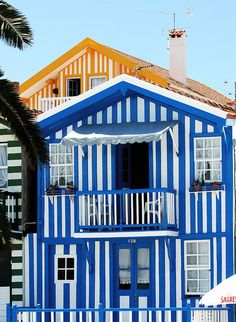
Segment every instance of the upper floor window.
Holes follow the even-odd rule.
[[[210,288],[210,245],[209,240],[203,240],[199,241],[186,241],[185,244],[185,288],[186,294],[192,295],[197,294],[202,294],[208,292]]]
[[[80,78],[70,78],[72,79],[67,79],[67,96],[75,96],[80,95],[81,91]]]
[[[0,144],[0,188],[7,188],[8,176],[8,167],[7,162],[8,158],[7,155],[7,145],[5,144]]]
[[[222,181],[222,160],[221,137],[200,137],[194,139],[194,148],[195,170],[195,178],[196,180],[208,182],[213,181],[218,181],[218,182]]]
[[[60,187],[64,187],[68,185],[71,186],[75,185],[74,184],[73,171],[74,164],[73,159],[73,148],[69,146],[65,146],[60,144],[50,144],[50,149],[49,147],[50,155],[50,184],[52,185],[56,185]]]
[[[97,77],[91,77],[90,80],[90,89],[91,89],[105,82],[106,81],[106,77],[104,76],[99,76]]]

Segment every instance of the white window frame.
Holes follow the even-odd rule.
[[[89,83],[90,89],[95,88],[97,86],[99,86],[97,85],[94,87],[92,87],[92,81],[93,79],[104,78],[104,82],[100,83],[99,85],[103,83],[106,82],[107,78],[105,75],[102,75],[98,76],[91,76],[89,79]]]
[[[209,278],[208,291],[210,290],[211,278],[210,270],[211,264],[210,242],[210,240],[188,240],[184,242],[184,258],[185,278],[185,294],[188,295],[201,295],[207,293],[205,292],[201,292],[199,289],[199,284],[198,282],[198,287],[197,291],[188,291],[188,283],[187,285],[188,278],[187,274],[191,269],[191,271],[196,270],[197,272],[197,279],[194,279],[199,282],[200,278],[199,277],[199,273],[202,269],[209,272]],[[190,256],[194,256],[194,254],[187,254],[187,244],[189,244],[190,243],[196,243],[197,245],[197,252],[196,257],[197,255],[197,262],[199,258],[198,245],[201,243],[208,243],[208,265],[199,265],[198,263],[195,265],[188,265],[187,262],[187,257]],[[199,254],[205,256],[207,255],[205,254]]]
[[[66,78],[66,96],[69,97],[77,97],[75,96],[69,96],[69,86],[68,83],[69,85],[69,80],[78,79],[80,79],[80,94],[79,95],[82,93],[81,88],[81,77],[70,77]]]
[[[50,163],[50,175],[49,173],[50,178],[49,179],[51,185],[52,183],[52,176],[53,178],[52,172],[52,168],[55,167],[63,166],[66,167],[72,167],[72,170],[73,172],[71,176],[73,177],[73,187],[74,185],[74,149],[72,146],[72,163],[66,163],[66,162],[61,164],[57,163],[53,164],[51,162],[51,155],[52,157],[51,148],[54,145],[58,146],[57,147],[57,152],[58,152],[58,148],[60,145],[60,143],[52,143],[50,144],[49,145]],[[68,183],[67,183],[66,179],[68,176],[66,173],[65,178],[65,185],[60,185],[59,183],[60,179],[60,175],[58,172],[58,187],[63,188],[65,188],[66,187]],[[55,153],[57,154],[55,155],[60,155],[60,153]],[[65,159],[66,157],[66,152],[65,154]]]
[[[56,254],[54,258],[54,264],[55,270],[54,279],[55,283],[60,283],[65,284],[75,283],[77,280],[77,270],[76,255],[72,255]],[[67,279],[63,280],[58,279],[58,270],[62,270],[62,268],[59,268],[58,265],[58,259],[63,259],[68,260],[66,259],[70,258],[74,259],[74,279],[68,280]],[[65,267],[65,276],[67,271],[68,270],[73,270],[70,268]]]
[[[203,136],[205,137],[200,136],[194,138],[194,166],[195,180],[203,181],[202,180],[202,179],[207,183],[216,181],[218,182],[222,182],[222,137],[220,136]],[[220,162],[220,168],[218,169],[213,167],[210,169],[205,169],[205,167],[202,171],[204,175],[204,176],[200,178],[198,174],[197,163],[200,162],[204,162],[204,164],[207,162],[212,162],[213,164],[214,160],[216,162]],[[203,156],[201,159],[197,157],[197,151],[202,150],[203,152],[208,149],[212,151],[213,153],[214,149],[218,149],[220,150],[220,154],[218,158],[214,158],[212,152],[212,157],[207,157]],[[218,147],[210,147],[206,148],[205,143],[207,139],[219,139],[220,141],[220,146]],[[214,169],[216,171],[220,170],[220,178],[218,179],[213,178],[213,173]],[[203,140],[203,142],[204,146],[201,148],[197,148],[196,146],[197,144],[197,140],[201,140],[199,139]],[[206,179],[205,176],[207,170],[209,171],[210,175],[210,179]]]
[[[6,147],[6,154],[7,158],[6,161],[6,165],[2,166],[0,164],[0,170],[7,170],[7,177],[8,175],[8,144],[6,143],[0,143],[0,148],[1,146]],[[1,190],[6,190],[8,187],[8,176],[7,179],[6,187],[0,187]]]

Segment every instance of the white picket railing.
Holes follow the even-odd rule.
[[[142,226],[161,226],[165,228],[172,225],[173,227],[177,224],[176,220],[175,199],[175,192],[165,189],[157,191],[149,189],[149,191],[139,190],[119,190],[113,191],[84,193],[79,195],[78,205],[79,203],[79,225],[88,227],[95,226],[107,226],[115,228],[118,226],[122,228]]]
[[[55,97],[43,98],[39,96],[38,101],[38,110],[42,111],[43,112],[47,111],[60,105],[66,102],[72,98],[73,97]]]

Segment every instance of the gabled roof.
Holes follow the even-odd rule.
[[[89,48],[90,48],[102,53],[108,57],[113,59],[126,66],[130,69],[134,71],[140,67],[145,66],[150,66],[146,68],[138,71],[138,77],[146,77],[156,84],[169,90],[211,105],[233,114],[236,114],[234,102],[225,96],[209,87],[197,81],[187,78],[186,85],[180,83],[171,77],[168,70],[117,50],[101,44],[89,38],[86,38],[67,52],[58,58],[50,64],[34,75],[20,86],[20,90],[21,96],[26,97],[29,90],[33,88],[38,89],[38,85],[48,79],[56,76],[59,70],[60,70],[71,61],[72,61],[81,55]]]
[[[120,100],[133,94],[144,97],[147,97],[154,101],[158,101],[165,105],[172,106],[187,113],[191,113],[197,117],[204,118],[209,121],[224,125],[226,122],[227,116],[226,112],[214,107],[176,93],[125,74],[122,74],[80,95],[75,97],[69,101],[43,113],[37,116],[37,121],[41,128],[43,135],[47,136],[54,132],[61,130],[65,126],[89,116],[101,110],[101,108],[105,108]]]

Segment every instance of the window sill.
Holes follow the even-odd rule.
[[[56,189],[47,189],[45,190],[45,194],[50,196],[55,195],[74,195],[76,191],[76,189],[70,189],[62,188],[58,188]]]
[[[225,185],[223,184],[219,184],[215,186],[214,186],[210,184],[208,185],[200,186],[198,187],[192,186],[189,188],[189,192],[192,193],[210,192],[214,192],[215,190],[215,192],[224,191],[225,189]]]

